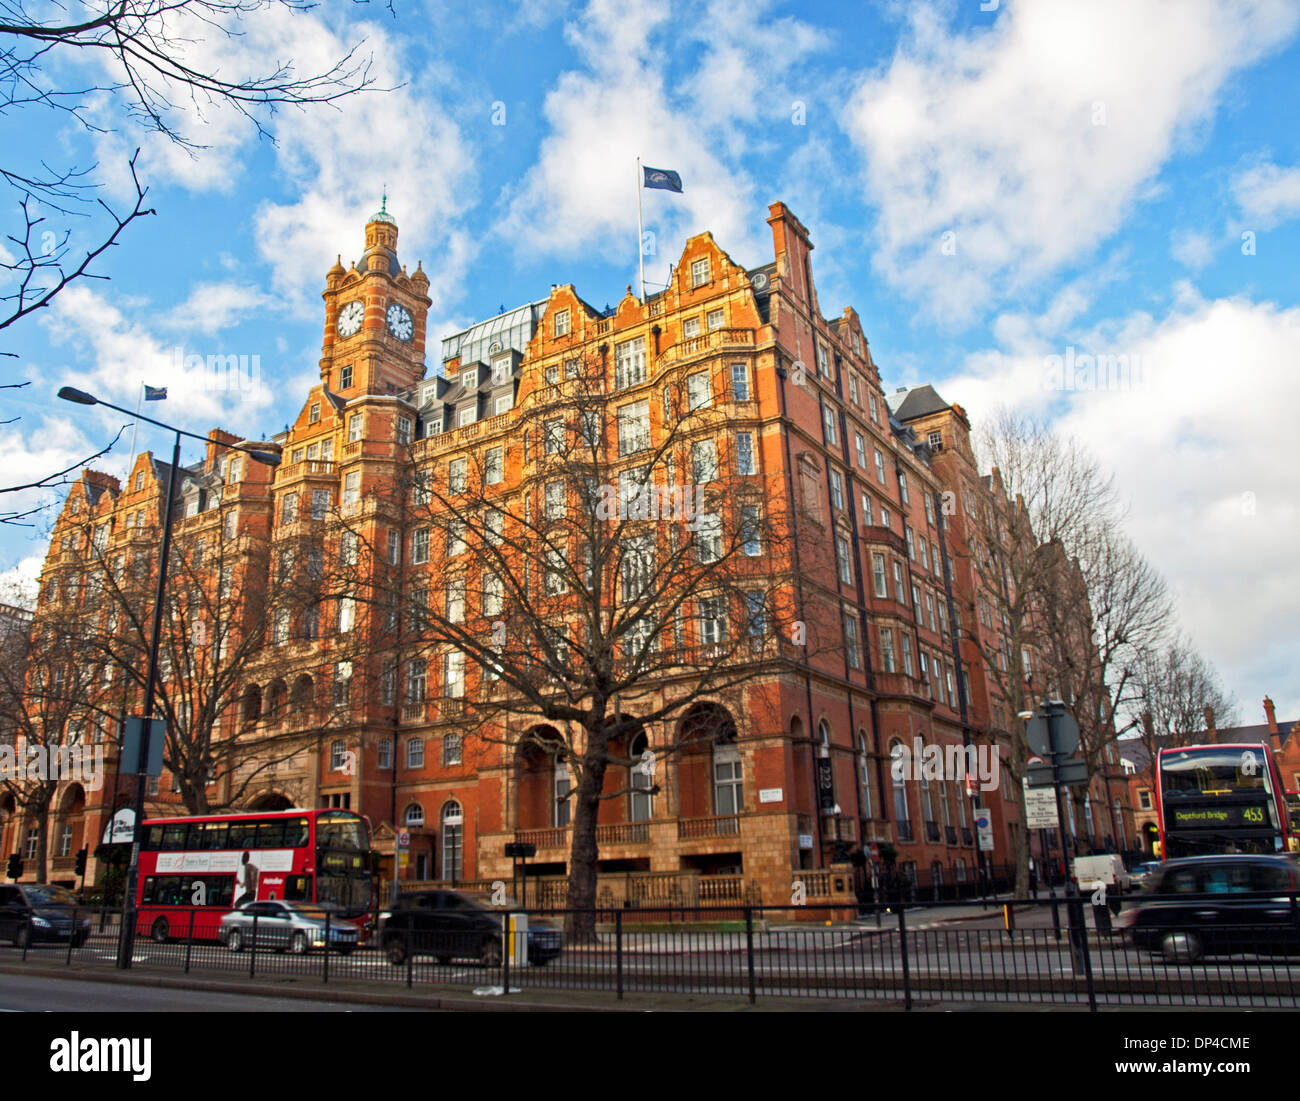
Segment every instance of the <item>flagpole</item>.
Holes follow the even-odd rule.
[[[640,277],[641,300],[644,305],[646,299],[644,273],[643,230],[641,193],[643,189],[643,175],[639,155],[636,161],[637,189],[638,243],[638,257]]]
[[[129,455],[129,461],[133,463],[135,456],[136,435],[138,427],[138,421],[145,391],[145,385],[142,380],[136,408],[135,415],[133,421],[131,443]],[[128,465],[127,476],[129,478],[132,466]]]

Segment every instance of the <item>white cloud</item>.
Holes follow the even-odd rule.
[[[1213,256],[1213,243],[1207,235],[1191,230],[1176,233],[1172,236],[1170,251],[1172,257],[1184,267],[1197,273],[1209,264]]]
[[[1131,504],[1129,527],[1135,539],[1170,580],[1179,597],[1182,622],[1253,714],[1252,702],[1269,692],[1286,715],[1300,710],[1300,687],[1293,674],[1300,661],[1300,586],[1296,586],[1295,547],[1300,544],[1300,510],[1293,467],[1278,444],[1292,437],[1292,412],[1300,403],[1300,378],[1293,369],[1294,350],[1300,343],[1300,308],[1234,298],[1206,302],[1183,286],[1171,311],[1160,320],[1139,312],[1073,334],[1066,345],[1049,350],[1038,335],[1002,352],[990,351],[968,357],[964,374],[941,383],[943,396],[966,407],[976,422],[1001,402],[1053,417],[1058,428],[1083,440],[1110,471]],[[1065,356],[1067,346],[1079,355],[1123,355],[1143,365],[1145,375],[1130,389],[1064,392],[1043,390],[1045,353]]]
[[[886,277],[919,300],[936,316],[966,321],[1052,272],[1077,265],[1116,231],[1190,128],[1209,117],[1229,75],[1275,48],[1296,31],[1300,10],[1286,0],[1093,0],[1039,0],[1004,6],[991,30],[950,33],[933,3],[911,6],[912,27],[884,73],[863,77],[845,112],[844,125],[863,155],[867,198],[879,208],[877,266]],[[947,232],[955,233],[955,255],[941,250]]]
[[[655,233],[656,255],[647,257],[647,275],[664,276],[681,238],[707,228],[741,263],[767,249],[756,228],[755,214],[767,199],[735,161],[756,148],[755,134],[771,123],[759,116],[776,108],[788,121],[790,96],[783,79],[823,41],[821,34],[791,18],[764,21],[764,6],[717,0],[691,20],[695,30],[669,22],[669,8],[628,8],[611,0],[594,0],[566,26],[566,37],[578,53],[582,67],[562,73],[542,105],[548,129],[537,160],[518,188],[507,193],[507,214],[497,231],[535,254],[570,257],[595,251],[610,261],[628,257],[630,271],[635,270],[636,162],[681,173],[683,195],[647,190],[642,196],[646,231]],[[705,44],[698,64],[678,83],[668,75],[669,58],[682,65],[685,46],[697,40]]]
[[[0,602],[31,608],[37,596],[37,583],[43,560],[40,556],[32,555],[23,558],[14,566],[0,572]]]
[[[1232,190],[1245,218],[1257,228],[1266,230],[1300,215],[1300,167],[1282,167],[1266,162],[1243,171],[1233,179]]]
[[[187,299],[167,312],[160,322],[165,328],[199,332],[210,335],[237,324],[251,314],[270,311],[275,303],[274,299],[259,289],[249,285],[225,282],[195,284]]]

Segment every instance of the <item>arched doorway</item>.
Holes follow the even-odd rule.
[[[249,810],[280,811],[293,809],[294,804],[285,794],[277,792],[267,792],[256,798],[250,805]]]

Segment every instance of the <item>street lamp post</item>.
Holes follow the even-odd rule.
[[[97,398],[89,393],[65,386],[58,391],[59,398],[83,405],[101,405],[175,433],[172,461],[168,472],[161,547],[151,637],[148,655],[142,731],[135,765],[136,783],[132,847],[123,903],[123,916],[117,966],[125,970],[131,966],[134,944],[138,867],[147,779],[146,771],[149,759],[158,670],[158,663],[167,572],[172,530],[175,480],[180,461],[181,443],[184,436],[230,449],[245,452],[258,461],[270,466],[279,465],[280,457],[274,453],[220,442],[135,413]]]

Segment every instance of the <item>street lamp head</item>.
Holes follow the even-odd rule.
[[[275,453],[265,451],[253,450],[248,450],[246,453],[250,455],[255,460],[269,466],[278,466],[282,460],[280,455]]]
[[[1020,720],[1028,721],[1034,718],[1034,712],[1030,711],[1020,711],[1017,716]]]
[[[99,404],[99,400],[95,397],[85,392],[68,386],[64,386],[59,390],[57,395],[59,398],[80,404],[89,405],[94,405]]]

